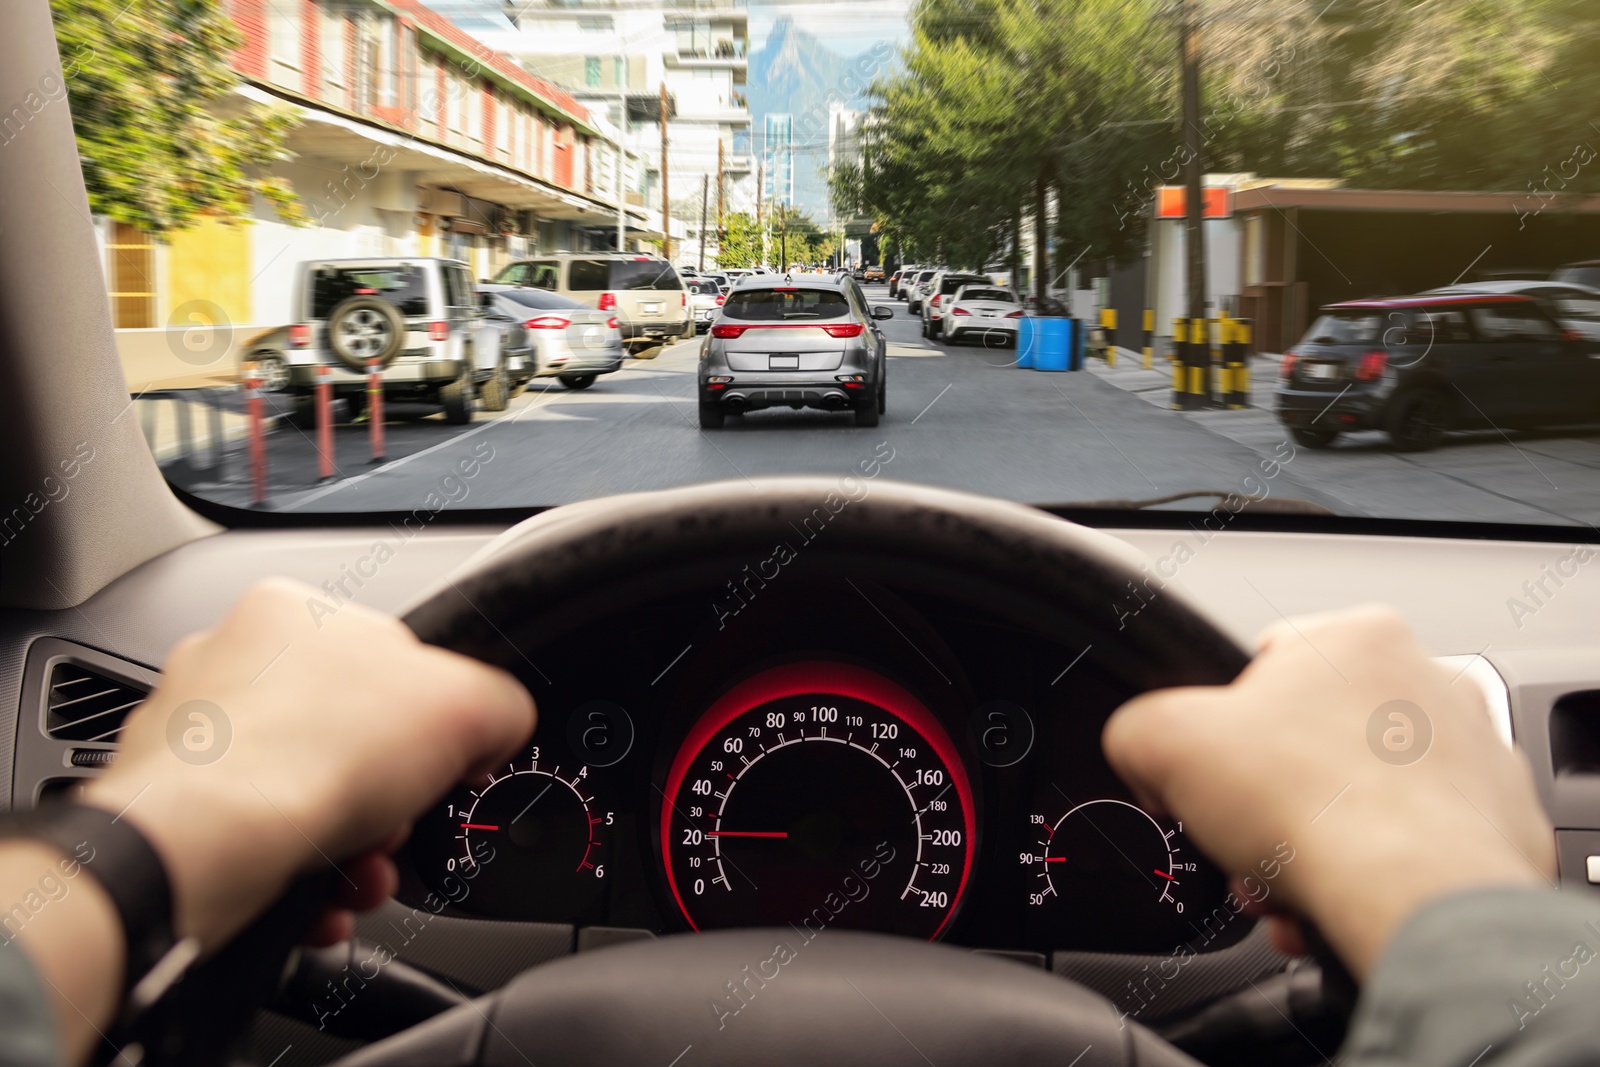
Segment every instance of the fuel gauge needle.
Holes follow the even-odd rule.
[[[1169,874],[1161,871],[1157,869],[1153,869],[1153,873],[1172,882],[1176,883],[1176,879]]]
[[[720,837],[780,838],[787,838],[788,833],[780,831],[735,831],[716,830],[705,832],[705,836]]]

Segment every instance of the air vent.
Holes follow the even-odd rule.
[[[1549,718],[1550,742],[1554,774],[1558,775],[1600,775],[1600,689],[1566,694],[1555,702]]]
[[[141,688],[70,662],[57,662],[50,672],[46,732],[51,738],[65,741],[114,742],[129,712],[143,700],[148,693]]]

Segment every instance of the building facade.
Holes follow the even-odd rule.
[[[489,276],[510,258],[539,250],[614,247],[618,206],[614,177],[620,150],[615,130],[568,95],[413,0],[229,0],[229,11],[245,38],[232,63],[243,80],[229,106],[264,104],[287,110],[299,121],[286,141],[291,157],[274,167],[274,176],[291,184],[311,222],[294,226],[262,202],[246,220],[206,221],[157,241],[125,225],[100,221],[115,322],[120,331],[182,330],[202,322],[238,329],[287,323],[295,266],[307,258],[438,254],[466,260],[479,276]],[[628,235],[633,243],[660,234],[646,210],[634,208],[628,216]]]
[[[531,0],[515,5],[515,35],[489,38],[542,78],[556,84],[594,115],[604,115],[621,130],[625,147],[644,162],[642,173],[629,178],[628,191],[642,204],[660,209],[663,180],[673,202],[699,197],[703,178],[709,182],[714,211],[719,189],[724,212],[754,210],[756,181],[746,89],[748,20],[745,9],[728,0]],[[663,100],[666,108],[666,165],[663,177],[661,124]],[[698,217],[681,221],[697,227]]]

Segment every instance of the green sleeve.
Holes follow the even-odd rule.
[[[1495,889],[1470,891],[1435,901],[1408,920],[1388,947],[1362,993],[1340,1060],[1349,1067],[1558,1067],[1600,1063],[1600,896],[1581,889],[1568,891]]]
[[[0,1067],[59,1067],[61,1061],[58,1049],[54,1013],[42,980],[31,959],[10,939],[0,935]]]

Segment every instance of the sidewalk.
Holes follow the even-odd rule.
[[[1172,366],[1164,357],[1157,355],[1150,370],[1142,368],[1142,356],[1138,351],[1118,347],[1115,366],[1108,366],[1103,360],[1091,358],[1085,360],[1085,369],[1090,373],[1161,408],[1172,410]],[[1183,413],[1191,416],[1238,415],[1257,409],[1270,411],[1281,355],[1258,353],[1250,356],[1251,392],[1251,407],[1247,409],[1221,409]]]

